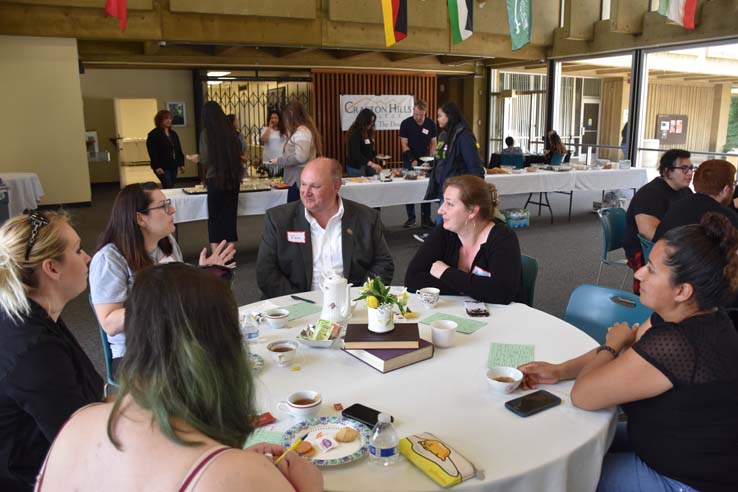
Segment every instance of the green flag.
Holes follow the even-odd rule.
[[[531,24],[531,11],[530,0],[506,0],[512,48],[512,50],[518,50],[530,42]]]
[[[469,38],[473,33],[473,0],[448,0],[449,17],[453,44],[457,44]]]

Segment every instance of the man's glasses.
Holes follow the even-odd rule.
[[[150,207],[142,210],[141,212],[147,213],[153,210],[162,209],[164,209],[164,212],[168,214],[172,208],[171,203],[171,199],[165,199],[162,205],[154,207]]]
[[[695,171],[696,167],[692,165],[688,165],[690,166],[672,166],[671,169],[677,170],[677,169],[681,171],[682,173],[687,174],[691,173]]]
[[[38,234],[41,228],[49,224],[49,222],[47,218],[39,212],[35,211],[28,214],[28,219],[31,225],[31,232],[29,237],[25,254],[25,260],[28,261],[32,249],[37,240]]]

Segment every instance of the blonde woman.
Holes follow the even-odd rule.
[[[300,199],[299,191],[300,177],[303,169],[307,163],[322,153],[321,144],[321,138],[312,119],[307,113],[303,105],[297,101],[293,101],[284,110],[283,117],[288,136],[284,149],[283,155],[277,159],[273,159],[271,162],[284,166],[284,182],[290,186],[288,193],[288,202],[296,201]]]
[[[102,400],[103,382],[87,356],[62,320],[60,314],[67,303],[85,290],[87,285],[87,268],[90,258],[80,246],[80,239],[63,214],[34,212],[27,216],[19,216],[9,220],[0,230],[0,491],[30,491],[50,444],[66,420],[79,408],[89,403]]]

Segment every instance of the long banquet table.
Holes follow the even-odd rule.
[[[25,209],[33,210],[37,208],[40,201],[44,194],[40,181],[36,173],[22,172],[2,172],[0,177],[8,187],[9,209],[9,216],[11,217],[22,214]]]
[[[527,418],[517,416],[504,408],[504,402],[526,393],[520,390],[508,395],[492,392],[484,378],[490,343],[534,344],[535,359],[557,362],[574,357],[596,346],[595,341],[568,323],[522,304],[506,305],[489,305],[491,314],[485,326],[469,336],[457,332],[455,346],[445,349],[437,348],[432,359],[383,374],[336,348],[326,349],[299,346],[297,360],[300,370],[276,365],[267,354],[266,344],[278,340],[294,340],[301,329],[318,318],[318,314],[291,321],[286,329],[274,329],[261,325],[261,338],[250,350],[265,358],[265,365],[256,378],[258,411],[270,411],[278,420],[268,432],[283,432],[300,421],[277,410],[277,403],[295,391],[312,390],[322,393],[323,402],[319,416],[340,416],[332,404],[341,403],[345,408],[356,402],[390,413],[400,437],[429,431],[448,443],[486,472],[483,480],[474,478],[452,488],[467,491],[544,491],[555,492],[595,490],[598,481],[602,459],[612,439],[616,421],[614,408],[591,412],[573,408],[570,397],[572,381],[544,387],[562,399],[561,405]],[[322,469],[326,491],[436,491],[441,489],[403,457],[390,468],[377,467],[365,456],[351,463]],[[432,309],[425,309],[413,294],[408,305],[423,319],[434,312],[464,317],[463,298],[446,296]],[[298,302],[287,296],[240,307],[241,312],[260,311],[274,305],[289,306]],[[366,322],[366,307],[359,301],[352,322]],[[421,337],[431,340],[429,326],[420,323]],[[321,302],[320,292],[307,292],[300,296]]]
[[[647,182],[646,169],[637,168],[607,170],[555,172],[542,170],[532,173],[486,175],[485,181],[495,183],[499,195],[505,195],[548,192],[596,191],[624,188],[639,188]],[[423,202],[428,183],[428,178],[421,178],[412,181],[396,178],[390,182],[371,181],[365,182],[356,182],[346,181],[340,192],[342,197],[359,202],[371,207],[382,207]],[[174,222],[179,223],[208,219],[206,194],[190,195],[184,193],[182,189],[167,189],[162,191],[171,200],[176,210]],[[238,216],[263,214],[271,207],[285,203],[288,195],[285,189],[259,192],[241,193],[239,197]]]

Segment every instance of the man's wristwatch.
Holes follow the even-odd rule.
[[[611,347],[607,345],[601,345],[596,349],[596,353],[598,354],[603,351],[606,351],[612,354],[614,358],[617,358],[619,354]]]

